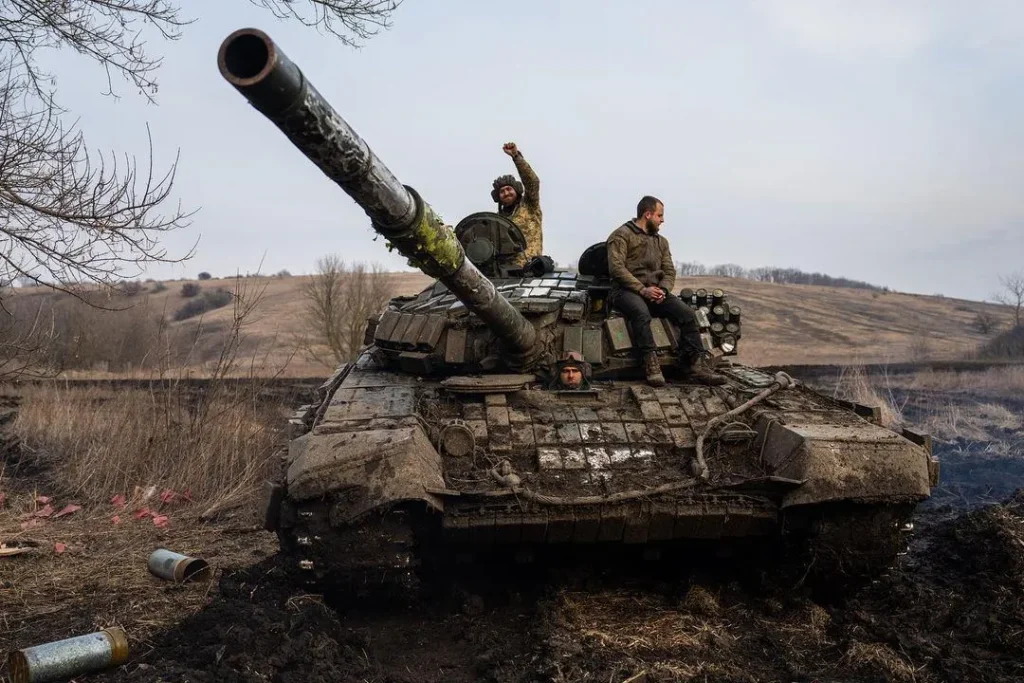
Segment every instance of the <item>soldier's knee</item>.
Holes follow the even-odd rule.
[[[649,325],[653,318],[650,312],[644,308],[640,308],[638,307],[631,312],[630,319],[640,324]]]

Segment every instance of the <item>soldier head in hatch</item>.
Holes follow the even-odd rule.
[[[572,390],[588,388],[587,378],[589,366],[584,360],[581,354],[575,351],[571,351],[564,354],[558,364],[558,376],[556,381],[558,388]]]

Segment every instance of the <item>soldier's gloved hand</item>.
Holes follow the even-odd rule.
[[[512,142],[508,142],[503,145],[503,151],[512,158],[518,154],[518,149],[516,143]]]
[[[542,255],[530,259],[522,268],[523,272],[537,277],[554,271],[554,262],[549,256]]]

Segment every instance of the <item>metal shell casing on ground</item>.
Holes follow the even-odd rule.
[[[198,558],[194,558],[161,548],[156,550],[149,556],[148,563],[149,571],[158,577],[180,583],[188,581],[207,581],[211,576],[212,572],[207,562]]]
[[[109,627],[93,633],[44,644],[12,652],[8,659],[12,683],[41,683],[64,680],[80,675],[118,666],[128,660],[128,643],[124,631],[117,627]]]

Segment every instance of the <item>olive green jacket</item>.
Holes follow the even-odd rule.
[[[606,242],[609,275],[613,278],[615,288],[624,288],[637,293],[646,286],[657,286],[669,293],[674,286],[676,273],[668,241],[658,233],[648,234],[631,219],[611,233]]]

